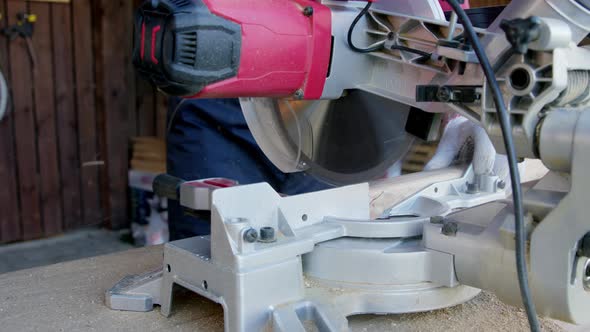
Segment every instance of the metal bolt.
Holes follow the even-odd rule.
[[[244,232],[243,237],[244,241],[248,242],[249,243],[253,243],[257,241],[258,239],[258,233],[255,229],[251,228]]]
[[[294,98],[299,100],[302,99],[303,99],[304,95],[304,91],[302,89],[298,89],[294,94]]]
[[[448,222],[444,224],[441,230],[441,233],[446,236],[456,236],[456,234],[458,231],[458,224],[455,222]]]
[[[435,224],[443,224],[445,220],[446,219],[442,216],[434,216],[430,217],[430,223]]]
[[[309,17],[313,15],[314,11],[313,7],[309,6],[308,6],[304,8],[303,13],[304,16]]]
[[[504,181],[500,181],[497,183],[497,187],[500,189],[505,189],[506,185],[506,182]]]
[[[275,242],[276,240],[275,229],[272,227],[264,227],[260,229],[260,237],[258,241],[261,242],[266,243]]]

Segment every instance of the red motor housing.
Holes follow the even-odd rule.
[[[321,97],[330,62],[331,44],[331,9],[311,0],[154,0],[146,2],[138,9],[135,22],[136,28],[136,38],[134,54],[134,63],[139,72],[152,81],[162,90],[168,94],[199,98],[264,97],[283,97],[295,94],[299,97],[307,99],[317,99]]]

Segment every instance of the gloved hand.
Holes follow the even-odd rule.
[[[459,116],[451,119],[447,124],[438,147],[433,157],[426,165],[424,170],[433,170],[447,167],[453,164],[463,164],[472,163],[475,174],[492,174],[496,175],[510,187],[510,177],[507,159],[505,155],[497,154],[493,145],[484,129],[478,124],[468,120],[464,117]],[[518,168],[522,178],[524,170],[521,163]]]

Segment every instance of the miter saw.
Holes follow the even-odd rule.
[[[239,97],[251,132],[269,159],[284,172],[306,171],[330,183],[350,185],[319,192],[283,198],[266,184],[221,188],[203,181],[186,181],[162,175],[154,183],[155,191],[179,202],[189,211],[211,210],[211,235],[166,244],[163,268],[145,275],[128,277],[107,292],[107,305],[116,310],[150,311],[158,303],[164,316],[170,315],[173,285],[179,285],[223,305],[226,331],[303,331],[311,327],[321,330],[347,330],[347,316],[364,313],[405,313],[443,308],[469,300],[482,289],[492,291],[507,303],[526,307],[532,330],[538,329],[535,313],[575,323],[590,322],[590,226],[586,189],[590,187],[590,177],[585,173],[590,165],[590,49],[578,45],[590,32],[590,3],[586,0],[514,0],[486,30],[473,28],[456,0],[448,0],[454,14],[447,20],[439,1],[217,0],[154,0],[145,2],[137,13],[134,58],[137,69],[167,94],[196,98]],[[441,113],[455,112],[483,126],[497,149],[508,154],[513,190],[494,174],[476,174],[471,168],[459,174],[425,173],[388,180],[390,185],[361,183],[376,178],[403,156],[415,136],[428,140],[436,133]],[[540,158],[551,172],[522,195],[516,164],[518,158]],[[371,213],[389,194],[402,192],[415,189],[398,202],[383,206],[376,215]]]

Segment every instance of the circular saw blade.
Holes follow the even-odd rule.
[[[284,99],[258,98],[247,98],[241,99],[242,108],[250,129],[261,148],[271,161],[284,172],[304,171],[329,184],[342,185],[372,180],[384,176],[388,168],[404,156],[413,140],[412,136],[406,133],[405,126],[410,107],[388,99],[359,90],[352,90],[340,99],[332,100],[299,101]]]

